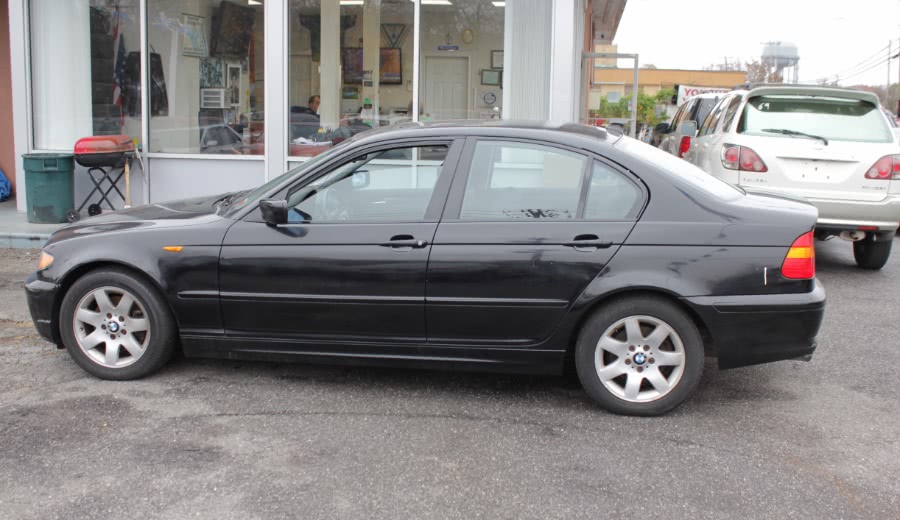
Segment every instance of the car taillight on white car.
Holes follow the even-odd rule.
[[[757,153],[748,147],[729,144],[724,144],[721,153],[721,161],[724,168],[732,170],[744,171],[756,173],[763,173],[767,171],[767,167]]]
[[[881,158],[866,172],[865,177],[869,179],[882,180],[892,180],[890,179],[900,180],[900,155],[889,155]]]
[[[687,136],[683,136],[680,141],[679,148],[678,157],[683,158],[686,153],[690,150],[691,146],[691,138]]]

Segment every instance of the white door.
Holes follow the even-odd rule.
[[[468,119],[468,88],[469,82],[468,57],[425,57],[425,86],[423,103],[426,115],[435,120]]]

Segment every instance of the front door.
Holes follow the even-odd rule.
[[[468,118],[468,107],[469,63],[467,57],[425,57],[425,64],[426,71],[425,80],[425,90],[423,102],[425,109],[425,116],[435,120],[443,120],[464,119]]]
[[[550,336],[571,305],[611,259],[633,227],[644,202],[644,192],[631,176],[578,152],[532,142],[470,139],[452,188],[445,213],[434,240],[428,269],[427,314],[429,343],[509,347],[536,345]]]
[[[263,222],[256,212],[231,227],[224,240],[220,261],[221,310],[228,337],[293,339],[319,344],[359,342],[423,343],[426,337],[424,307],[426,267],[433,237],[448,188],[451,167],[446,160],[453,143],[447,142],[418,146],[403,145],[359,152],[338,166],[286,189],[280,197],[288,199],[289,224],[274,227]]]

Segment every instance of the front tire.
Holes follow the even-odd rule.
[[[884,267],[887,262],[891,252],[893,241],[892,236],[883,241],[876,241],[876,235],[869,233],[864,240],[853,242],[853,247],[854,257],[858,266],[864,269],[874,270],[878,270]]]
[[[677,306],[661,298],[651,297],[630,297],[613,302],[601,308],[591,316],[580,334],[575,353],[576,368],[582,385],[588,394],[605,409],[617,414],[651,416],[666,413],[686,400],[698,384],[703,370],[704,350],[700,334],[691,318]]]
[[[123,269],[111,268],[91,272],[78,279],[65,294],[60,311],[60,334],[66,348],[75,362],[87,372],[101,379],[118,380],[131,380],[141,378],[158,370],[170,359],[175,349],[176,327],[170,311],[156,288],[143,279]]]

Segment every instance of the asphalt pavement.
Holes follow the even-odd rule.
[[[742,518],[900,518],[900,294],[900,243],[885,270],[865,273],[854,266],[849,242],[817,243],[818,273],[828,293],[827,313],[817,352],[810,363],[791,361],[720,372],[710,362],[697,394],[683,406],[662,418],[617,417],[594,406],[571,378],[177,359],[155,376],[136,382],[102,382],[83,373],[66,354],[36,336],[25,303],[21,280],[37,264],[37,251],[0,249],[0,519],[186,518],[247,519],[292,518]]]

